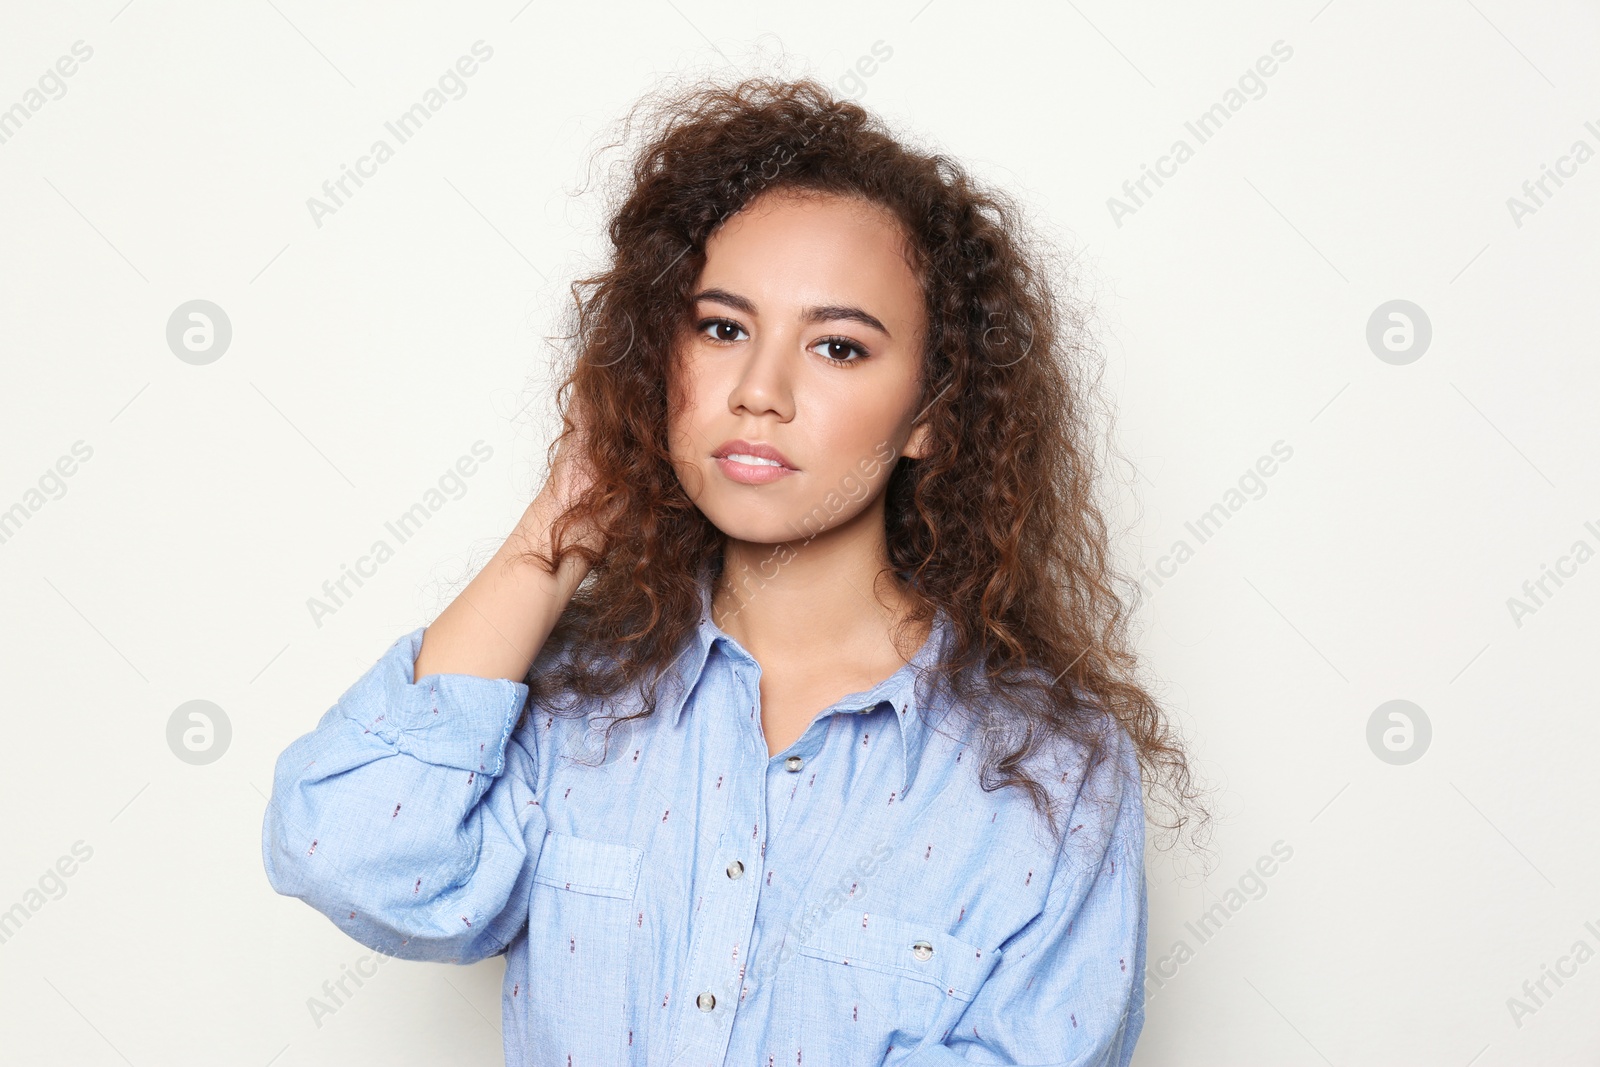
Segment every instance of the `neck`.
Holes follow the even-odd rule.
[[[889,565],[881,506],[807,540],[774,545],[728,539],[723,547],[723,565],[712,594],[712,620],[761,663],[811,662],[844,648],[848,657],[876,658],[888,651],[908,660],[926,637],[926,626],[903,642],[896,642],[899,625],[914,602],[914,595]]]

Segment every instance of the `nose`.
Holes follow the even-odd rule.
[[[785,422],[792,418],[794,402],[790,376],[792,369],[790,352],[798,342],[798,335],[775,330],[752,339],[742,350],[743,361],[729,394],[729,411],[734,414],[772,415]]]

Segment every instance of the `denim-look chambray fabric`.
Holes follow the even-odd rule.
[[[526,685],[451,673],[412,679],[423,627],[399,638],[318,722],[279,756],[263,831],[263,859],[274,890],[305,900],[362,945],[400,958],[465,964],[504,952],[503,1030],[507,1063],[559,1067],[730,1065],[741,1067],[931,1067],[964,1063],[1127,1067],[1142,1026],[1147,917],[1143,805],[1133,747],[1118,728],[1107,759],[1085,775],[1081,754],[1059,754],[1042,784],[1063,797],[1069,832],[1058,845],[1017,787],[987,793],[977,784],[982,738],[970,727],[940,721],[950,705],[914,669],[935,660],[950,628],[943,614],[911,665],[821,711],[795,743],[770,758],[758,717],[758,663],[711,620],[704,571],[699,629],[669,673],[656,714],[614,731],[603,761],[598,722],[640,708],[640,695],[579,707],[589,721],[536,707],[518,728]]]

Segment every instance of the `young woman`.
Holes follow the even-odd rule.
[[[565,417],[548,481],[494,558],[432,624],[401,637],[278,762],[262,845],[272,887],[308,902],[363,945],[400,958],[465,963],[505,953],[504,1033],[507,1062],[577,1067],[595,1064],[1128,1064],[1143,1021],[1146,913],[1144,776],[1188,801],[1185,755],[1134,669],[1094,491],[1094,446],[1082,331],[1022,244],[1019,212],[946,158],[917,153],[816,82],[758,79],[666,97],[610,222],[610,269],[577,285],[573,362],[558,394]]]

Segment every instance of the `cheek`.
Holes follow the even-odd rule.
[[[696,440],[705,420],[706,400],[704,378],[694,373],[692,366],[683,369],[668,387],[669,406],[667,426],[673,451],[680,451]]]
[[[834,441],[841,458],[853,467],[859,459],[879,456],[892,449],[897,451],[901,443],[901,423],[906,417],[905,406],[908,401],[899,395],[897,389],[868,387],[852,395],[843,402],[831,405],[822,421],[826,424],[821,427],[827,440]]]
[[[681,406],[669,415],[668,426],[672,449],[680,455],[697,454],[706,441],[706,435],[708,431],[710,410],[705,403],[705,398],[692,390],[681,399]]]
[[[697,444],[703,436],[694,423],[692,413],[680,412],[669,418],[667,424],[668,450],[675,464],[680,467],[693,464],[697,458]]]

